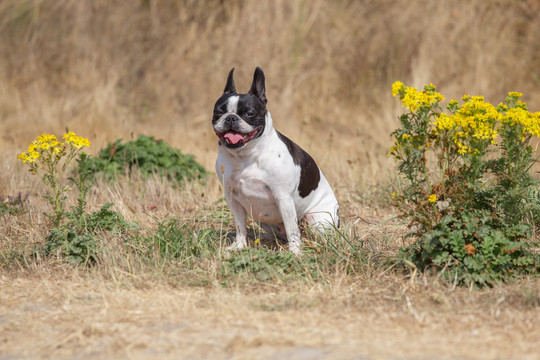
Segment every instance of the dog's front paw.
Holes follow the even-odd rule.
[[[242,249],[248,246],[246,245],[248,244],[238,241],[238,240],[234,242],[229,246],[224,249],[227,251],[232,251]]]
[[[289,249],[292,253],[296,255],[300,255],[302,254],[302,250],[301,249],[300,244],[294,243],[290,243],[289,245]]]

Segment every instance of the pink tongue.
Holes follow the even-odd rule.
[[[241,134],[230,132],[225,134],[224,133],[224,138],[228,139],[230,143],[235,144],[236,144],[242,140],[243,142],[244,138]]]

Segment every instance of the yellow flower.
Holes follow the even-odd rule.
[[[404,106],[414,112],[423,107],[430,107],[434,104],[444,100],[444,96],[442,94],[435,92],[435,86],[432,84],[424,86],[424,91],[419,91],[414,87],[406,87],[402,82],[397,82],[393,84],[392,91],[393,96],[399,95],[401,101]]]
[[[392,155],[396,156],[398,152],[398,151],[401,147],[402,146],[395,144],[397,145],[392,146],[389,151],[388,156]]]
[[[465,145],[461,142],[456,142],[456,144],[458,148],[458,152],[461,156],[462,155],[469,153],[472,153],[471,149],[467,146]]]
[[[497,108],[498,111],[501,112],[507,111],[509,108],[508,106],[502,103],[500,103]]]
[[[31,145],[32,147],[32,145],[36,148],[44,150],[46,150],[56,145],[57,141],[56,137],[53,135],[47,134],[43,134],[39,136],[38,136]]]
[[[429,202],[431,203],[435,203],[437,200],[437,196],[435,194],[431,194],[428,199]]]
[[[40,158],[44,159],[41,161],[47,162],[51,161],[55,163],[59,161],[66,153],[66,146],[69,144],[78,150],[84,146],[90,147],[90,143],[88,139],[77,136],[74,132],[70,132],[63,136],[65,143],[62,143],[58,141],[55,135],[47,134],[41,134],[30,144],[27,151],[19,154],[17,158],[24,163],[32,163]],[[38,167],[37,163],[36,165],[32,165],[32,167]]]
[[[520,100],[519,100],[517,101],[516,102],[516,107],[519,107],[524,109],[527,110],[527,108],[526,103]]]
[[[62,146],[57,146],[53,148],[53,153],[56,154],[60,154],[62,152],[63,148],[63,144],[59,144],[61,143],[58,144]]]
[[[498,133],[496,129],[501,118],[500,107],[496,108],[489,103],[485,102],[483,96],[472,96],[466,95],[462,98],[465,102],[462,107],[457,107],[457,102],[451,101],[452,107],[456,113],[449,115],[442,113],[436,119],[434,125],[435,136],[440,136],[449,132],[457,149],[458,153],[462,155],[467,154],[479,153],[485,149],[487,140],[490,143],[495,144]]]
[[[444,113],[441,113],[435,123],[435,126],[438,131],[444,130],[448,130],[453,129],[456,125],[455,118]]]
[[[71,131],[66,134],[62,135],[66,143],[73,145],[75,148],[79,149],[85,146],[90,148],[90,143],[88,139],[77,136],[73,131]]]
[[[393,83],[392,88],[392,95],[393,97],[397,96],[400,92],[405,86],[402,82],[398,81],[397,81]]]
[[[258,244],[259,242],[260,244],[260,239],[258,238],[257,237],[254,241],[254,243]]]
[[[19,160],[23,161],[23,163],[32,163],[41,156],[40,155],[37,151],[32,150],[35,148],[31,147],[31,151],[20,153],[17,158]]]
[[[540,112],[532,113],[529,112],[523,108],[515,107],[517,108],[508,109],[505,114],[501,116],[501,122],[510,126],[515,127],[520,130],[522,139],[526,135],[530,135],[540,137]]]
[[[396,197],[398,194],[397,192],[393,192],[391,195],[391,197],[392,199]]]

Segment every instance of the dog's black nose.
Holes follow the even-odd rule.
[[[235,115],[228,115],[225,119],[225,123],[230,126],[231,125],[238,120],[238,117]]]

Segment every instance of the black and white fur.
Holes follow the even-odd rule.
[[[252,86],[247,94],[237,94],[233,77],[234,68],[230,71],[223,95],[216,101],[212,123],[219,142],[216,172],[223,186],[226,200],[232,212],[237,230],[236,239],[230,248],[239,249],[247,246],[247,235],[246,222],[247,216],[259,222],[265,231],[286,237],[291,251],[297,254],[301,252],[301,242],[298,221],[304,218],[312,225],[323,231],[339,225],[338,202],[329,184],[311,156],[289,139],[274,129],[270,112],[266,109],[265,78],[263,72],[258,66],[255,71]]]

